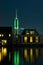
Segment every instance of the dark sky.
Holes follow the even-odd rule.
[[[18,11],[18,17],[20,21],[20,27],[31,28],[36,28],[37,30],[37,32],[38,30],[40,34],[43,34],[43,0],[0,0],[0,26],[13,26],[13,22],[15,15],[16,7]]]

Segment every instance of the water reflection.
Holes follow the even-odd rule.
[[[2,59],[2,55],[0,51],[0,63]]]
[[[9,61],[11,61],[11,53],[9,51]]]
[[[42,48],[27,48],[29,49],[25,48],[23,52],[23,57],[24,57],[26,61],[31,62],[33,62],[39,58],[40,55],[41,57],[42,53]]]
[[[20,49],[17,49],[21,51],[19,51],[20,54],[18,55],[22,56],[20,55],[21,53],[24,59],[22,59],[27,61],[25,62],[29,62],[32,63],[36,61],[37,61],[38,58],[41,59],[38,57],[43,56],[43,48],[23,48],[25,49],[20,48],[23,50],[23,55],[22,52]],[[0,62],[3,61],[7,61],[5,60],[11,61],[11,52],[8,48],[2,47],[0,49]],[[16,49],[16,51],[17,51],[17,50]],[[13,50],[13,52],[14,52],[14,51]],[[21,58],[20,59],[21,61]]]
[[[5,63],[7,61],[11,61],[11,53],[8,48],[4,47],[1,47],[0,50],[0,62],[4,61]]]
[[[35,49],[36,57],[37,59],[39,55],[39,51],[40,52],[38,48]]]
[[[24,56],[27,61],[29,61],[29,55],[27,49],[25,49],[24,52]]]
[[[0,62],[4,59],[4,55],[6,58],[7,52],[7,48],[2,47],[1,49],[0,47]]]
[[[33,57],[33,50],[34,49],[30,48],[30,58],[31,62],[32,62],[34,58]]]

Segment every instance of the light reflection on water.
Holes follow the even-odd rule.
[[[28,64],[31,63],[30,65],[32,65],[32,63],[36,63],[37,64],[41,56],[42,57],[43,56],[43,48],[25,48],[24,49],[22,48],[17,50],[15,48],[14,53],[16,51],[16,52],[19,51],[19,57],[20,59],[19,59],[20,63],[19,63],[20,65],[26,65]],[[26,64],[26,63],[28,63]]]
[[[34,62],[41,56],[43,56],[43,48],[27,48],[29,49],[25,48],[23,52],[23,56],[26,61],[30,62]]]
[[[11,52],[9,51],[8,53],[8,49],[5,47],[1,47],[0,50],[0,62],[3,61],[8,60],[10,61],[11,59]],[[4,59],[5,59],[6,60],[4,60]]]
[[[23,57],[27,62],[31,62],[31,63],[36,61],[40,56],[43,56],[43,48],[24,48],[23,51]],[[4,60],[4,56],[7,60],[6,56],[7,58],[7,54],[10,54],[9,55],[9,57],[8,58],[10,62],[11,58],[11,52],[9,50],[9,53],[8,52],[7,48],[1,47],[0,50],[0,62]],[[14,51],[13,50],[13,52],[14,52]],[[21,51],[21,53],[22,53],[22,52]]]

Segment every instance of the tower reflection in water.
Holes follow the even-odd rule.
[[[30,60],[30,62],[34,62],[36,58],[36,60],[37,60],[40,54],[40,51],[42,51],[38,48],[30,48],[26,49],[25,47],[23,54],[25,55],[23,55],[25,59],[25,60],[29,62]]]
[[[8,60],[6,61],[11,61],[11,54],[10,50],[8,54],[7,48],[3,47],[1,47],[0,50],[0,62],[4,61]]]

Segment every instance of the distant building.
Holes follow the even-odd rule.
[[[23,39],[21,40],[25,42],[23,43],[29,43],[27,42],[32,43],[39,43],[39,33],[35,30],[37,29],[25,29],[22,33],[22,34]]]
[[[12,44],[12,28],[10,27],[0,27],[0,45],[7,45],[7,46]]]
[[[0,27],[0,47],[1,45],[0,51],[1,49],[0,53],[0,57],[3,57],[1,58],[0,58],[0,62],[4,63],[2,64],[6,63],[8,65],[10,60],[10,65],[11,65],[11,57],[10,59],[11,55],[12,47],[11,48],[12,44],[12,27]]]
[[[40,35],[40,42],[43,43],[43,35]]]
[[[37,29],[25,29],[22,33],[22,35],[39,35],[39,33],[35,30]]]

